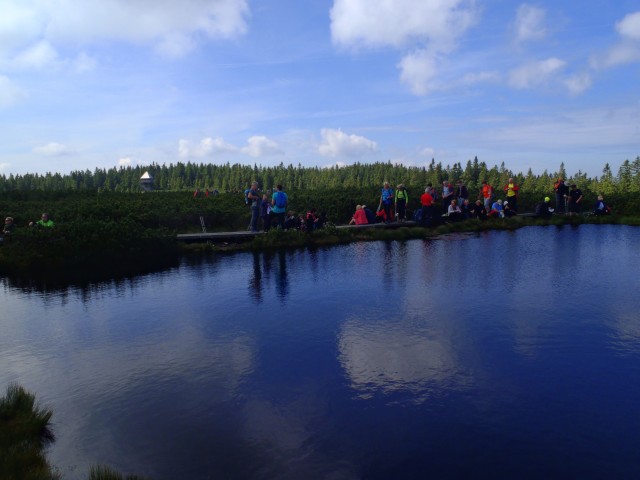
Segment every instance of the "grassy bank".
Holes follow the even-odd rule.
[[[249,221],[250,209],[244,204],[243,194],[222,194],[215,196],[194,198],[189,192],[163,192],[131,194],[78,192],[57,192],[49,194],[42,192],[15,192],[0,197],[0,215],[13,217],[17,227],[11,238],[0,249],[0,274],[25,279],[48,277],[63,281],[86,281],[125,276],[166,268],[177,264],[185,253],[216,250],[255,249],[325,245],[359,241],[425,238],[452,232],[472,232],[495,229],[513,229],[535,224],[621,223],[638,225],[637,217],[620,215],[604,218],[590,217],[556,218],[541,220],[519,217],[507,220],[469,221],[426,229],[420,228],[378,229],[349,231],[330,227],[310,235],[300,232],[271,232],[245,244],[217,245],[181,245],[176,240],[176,234],[201,231],[201,219],[209,232],[244,230]],[[331,224],[343,224],[349,220],[357,203],[376,206],[378,192],[376,188],[290,192],[291,211],[304,212],[312,206],[325,213]],[[39,218],[42,212],[48,212],[57,225],[52,229],[27,228],[28,223]],[[523,211],[533,209],[533,200],[524,195],[521,201]],[[409,212],[417,208],[417,197],[409,201]]]

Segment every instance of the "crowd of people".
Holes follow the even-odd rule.
[[[444,181],[440,192],[429,183],[420,198],[420,208],[414,212],[413,220],[425,226],[446,222],[459,221],[471,218],[483,219],[492,218],[508,218],[518,215],[520,186],[510,177],[502,189],[504,199],[496,197],[496,189],[485,180],[482,184],[476,201],[470,200],[469,190],[461,179],[455,185],[449,181]],[[394,221],[405,222],[409,197],[405,184],[399,184],[394,191],[389,182],[384,182],[381,192],[377,212],[373,212],[364,205],[357,205],[356,210],[350,222],[353,225],[362,225],[381,222],[390,223]],[[583,212],[584,196],[576,184],[566,185],[560,177],[554,185],[556,196],[556,208],[552,207],[550,198],[546,197],[534,207],[534,215],[545,217],[555,214],[566,215],[577,215]],[[600,194],[592,211],[593,215],[605,215],[610,213],[611,209]]]

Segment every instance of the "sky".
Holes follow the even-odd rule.
[[[636,0],[544,0],[530,3],[502,0],[53,0],[0,0],[0,174],[41,173],[184,162],[224,164],[328,166],[390,161],[410,166],[426,166],[434,159],[446,166],[478,157],[490,166],[502,164],[515,172],[556,172],[562,162],[570,175],[581,171],[597,177],[607,162],[615,174],[623,161],[640,156],[640,3]]]

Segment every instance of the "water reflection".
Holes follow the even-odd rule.
[[[276,295],[285,304],[289,291],[289,280],[287,268],[288,255],[292,255],[284,250],[280,250],[276,252],[253,252],[253,267],[249,284],[249,294],[256,304],[262,303],[263,299],[264,290],[269,288],[272,281],[275,286]]]

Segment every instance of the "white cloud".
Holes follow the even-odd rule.
[[[354,157],[377,151],[377,143],[364,137],[352,134],[348,135],[340,130],[330,129],[322,129],[321,134],[323,141],[318,147],[318,151],[321,155],[330,157],[345,156]]]
[[[223,153],[232,153],[238,151],[238,148],[230,144],[225,142],[223,138],[219,137],[215,138],[207,137],[202,139],[196,147],[192,148],[191,149],[189,140],[181,139],[179,140],[178,151],[180,157],[183,158],[194,157],[198,158]]]
[[[11,165],[12,164],[8,163],[4,162],[6,163],[0,163],[0,172],[7,171],[8,171]]]
[[[33,148],[33,153],[46,156],[62,156],[71,155],[75,153],[75,151],[67,146],[59,143],[51,142],[51,143]]]
[[[88,0],[81,2],[72,2],[65,0],[3,0],[0,24],[0,42],[5,50],[34,45],[44,41],[54,44],[87,44],[109,40],[154,46],[165,55],[176,56],[187,53],[200,38],[233,38],[246,32],[249,8],[246,0],[184,0],[177,2],[170,0],[136,0]]]
[[[440,67],[442,55],[455,50],[457,41],[478,19],[473,0],[440,0],[436,1],[410,0],[381,1],[373,2],[366,0],[335,0],[330,13],[332,41],[337,45],[348,48],[368,48],[391,47],[402,49],[412,49],[413,53],[406,53],[399,63],[401,81],[407,84],[412,92],[419,95],[424,95],[437,88],[434,81]]]
[[[95,69],[98,63],[96,59],[90,56],[84,52],[80,52],[77,56],[73,63],[73,70],[77,73],[81,73],[93,70]]]
[[[571,95],[577,95],[582,93],[592,86],[592,81],[591,76],[587,73],[584,73],[568,77],[563,81],[568,90]]]
[[[335,0],[330,13],[332,38],[335,43],[347,47],[381,47],[388,46],[401,47],[417,40],[435,42],[441,45],[452,43],[474,23],[476,13],[473,8],[473,2],[466,0],[444,0],[432,1],[416,0],[372,1],[366,0]]]
[[[242,152],[253,157],[257,157],[282,154],[283,152],[276,142],[264,136],[251,136],[247,142],[249,144],[241,149]]]
[[[623,20],[622,20],[616,24],[616,29],[621,36],[635,40],[640,40],[640,11],[638,12],[632,13],[625,16]]]
[[[545,84],[549,82],[551,78],[565,66],[566,62],[554,57],[541,61],[531,62],[509,72],[509,84],[513,87],[519,89],[526,89]]]
[[[630,42],[622,42],[612,47],[603,55],[594,57],[591,62],[592,68],[608,68],[620,65],[635,63],[640,61],[640,45]]]
[[[404,57],[398,65],[401,71],[400,77],[402,82],[407,84],[412,92],[418,95],[424,95],[438,88],[434,81],[437,77],[438,71],[438,61],[436,53],[425,50],[419,50]]]
[[[118,161],[118,165],[121,167],[128,167],[132,165],[132,159],[129,157],[123,157],[125,158],[120,158]]]
[[[0,108],[4,108],[12,106],[20,100],[26,97],[26,93],[23,89],[18,86],[7,77],[0,75]]]
[[[18,66],[22,68],[37,69],[37,70],[57,66],[59,63],[58,53],[48,41],[41,41],[22,51],[15,57],[15,61]]]
[[[515,35],[518,42],[534,41],[543,39],[546,35],[546,30],[544,25],[545,11],[541,8],[525,4],[521,4],[517,11],[514,25]]]

